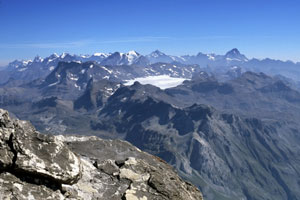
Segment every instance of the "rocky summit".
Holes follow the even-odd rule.
[[[104,140],[97,137],[75,136],[60,136],[45,135],[40,133],[28,122],[10,118],[7,111],[0,109],[0,199],[16,199],[20,200],[35,199],[115,199],[140,200],[155,199],[170,199],[199,200],[203,199],[200,191],[194,186],[182,180],[169,165],[157,157],[141,151],[127,142],[118,140]]]

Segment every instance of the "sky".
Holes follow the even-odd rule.
[[[45,57],[55,52],[59,54],[66,52],[73,54],[92,54],[96,52],[127,52],[133,49],[142,54],[147,54],[157,49],[167,54],[176,55],[197,54],[197,52],[223,54],[233,48],[237,48],[249,58],[270,58],[300,62],[300,1],[296,0],[182,0],[0,0],[0,66],[4,66],[9,62],[16,59],[32,59],[37,55]]]

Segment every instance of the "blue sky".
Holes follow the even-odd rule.
[[[237,48],[249,57],[263,58],[267,57],[286,60],[300,61],[300,2],[295,0],[181,0],[0,0],[0,66],[5,64],[15,59],[31,59],[37,55],[46,56],[54,52],[59,53],[66,52],[78,54],[91,54],[95,52],[112,52],[117,51],[126,52],[133,49],[145,55],[157,49],[169,54],[179,55],[186,54],[195,54],[199,52],[223,54],[233,48]]]

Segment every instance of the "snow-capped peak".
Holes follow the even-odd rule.
[[[130,51],[127,53],[126,54],[128,60],[128,64],[132,64],[133,63],[135,59],[139,57],[139,54],[135,51]]]
[[[127,54],[127,55],[136,56],[136,57],[140,55],[135,51],[133,49],[131,52],[130,50]]]
[[[54,56],[52,57],[56,57],[56,58],[60,56],[56,53],[51,54]]]
[[[23,60],[22,62],[23,66],[27,66],[28,64],[32,62],[32,60]]]
[[[105,53],[94,53],[93,56],[103,57],[107,57],[109,55]]]
[[[33,62],[42,62],[44,59],[39,56],[37,56],[35,57]]]
[[[50,56],[44,59],[48,60],[46,59],[50,60],[48,59],[54,59],[59,58],[59,55],[56,53],[54,53],[50,55]]]
[[[64,52],[63,52],[60,57],[61,58],[63,59],[64,58],[69,54]]]

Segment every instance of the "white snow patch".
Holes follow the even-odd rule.
[[[174,61],[176,61],[176,56],[170,56],[170,58]]]
[[[112,70],[108,70],[106,67],[102,66],[101,68],[105,70],[106,71],[111,74],[113,71]]]
[[[209,54],[207,54],[208,59],[211,60],[215,60],[215,57],[213,55]]]
[[[56,53],[53,53],[53,56],[57,58],[60,56]]]
[[[62,59],[66,57],[67,53],[63,52],[65,53],[62,53],[60,57],[62,58]]]
[[[106,90],[110,92],[114,91],[113,90],[112,88],[107,88],[105,87]]]
[[[77,77],[70,77],[71,80],[77,81],[79,78]]]
[[[51,71],[52,71],[56,68],[54,66],[50,66],[49,69]]]
[[[138,78],[130,80],[127,81],[124,85],[128,86],[133,84],[136,81],[140,82],[142,84],[150,84],[158,87],[162,89],[171,88],[171,87],[175,87],[183,83],[183,81],[187,80],[189,79],[181,78],[177,78],[171,77],[167,75],[160,75],[158,76],[151,76]]]
[[[50,87],[58,84],[59,82],[59,81],[48,85],[48,87]]]
[[[22,68],[17,71],[21,72],[27,70],[27,68]]]
[[[32,62],[32,60],[26,60],[28,61],[24,61],[22,62],[23,66],[25,66]]]
[[[68,77],[70,80],[77,81],[79,78],[74,74],[70,73],[69,75],[68,73]]]
[[[183,57],[179,56],[178,58],[184,61],[185,61],[187,60]]]
[[[81,87],[79,86],[75,83],[74,86],[80,90],[81,90]]]
[[[129,50],[128,55],[137,56],[139,55],[134,51],[132,51],[134,50],[130,51]]]
[[[227,61],[242,61],[240,59],[234,58],[226,58]]]

